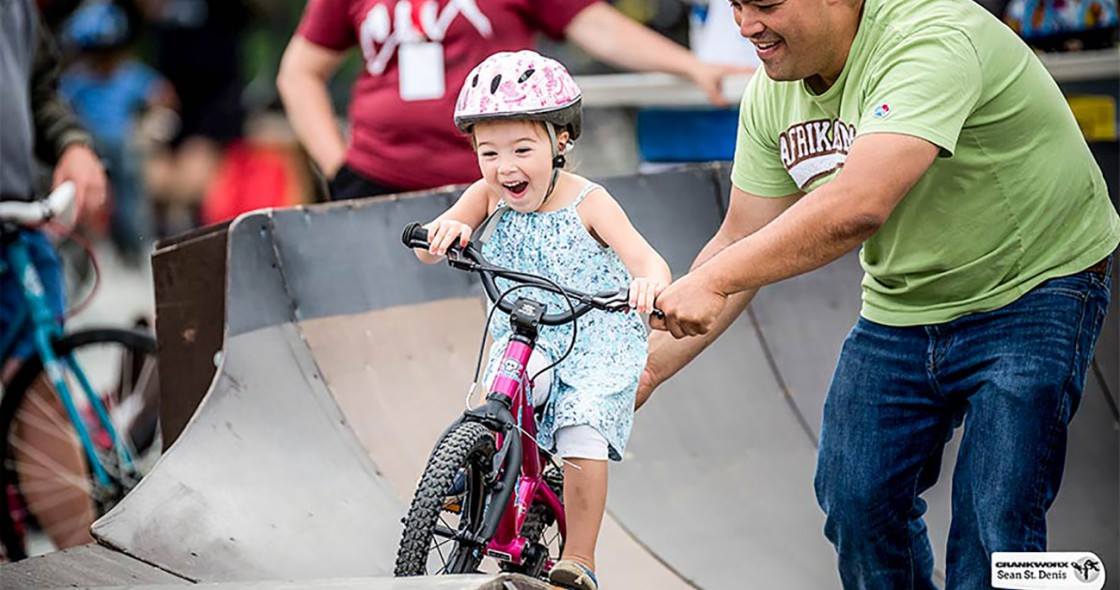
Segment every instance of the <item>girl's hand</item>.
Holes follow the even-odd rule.
[[[444,256],[449,248],[457,242],[460,247],[465,247],[468,243],[473,230],[469,225],[451,219],[435,220],[425,226],[429,233],[429,246],[428,253],[437,256]]]
[[[655,297],[668,286],[663,282],[654,279],[646,278],[634,278],[630,286],[629,293],[629,304],[631,308],[643,314],[647,314],[653,312]]]

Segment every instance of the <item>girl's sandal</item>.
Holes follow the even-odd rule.
[[[574,590],[598,590],[597,578],[591,569],[578,562],[569,560],[561,560],[554,565],[549,574],[549,582],[559,587]]]

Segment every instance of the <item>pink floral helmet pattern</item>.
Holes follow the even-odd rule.
[[[530,50],[515,52],[499,52],[488,57],[469,73],[457,99],[454,117],[455,125],[464,132],[469,132],[471,126],[480,121],[499,119],[526,119],[547,122],[568,130],[573,141],[579,137],[581,130],[581,90],[561,63]]]

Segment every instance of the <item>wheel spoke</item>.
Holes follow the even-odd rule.
[[[14,428],[16,433],[12,436],[19,437],[27,428],[32,428],[39,434],[50,436],[64,442],[69,442],[77,439],[76,434],[69,421],[49,403],[42,400],[36,396],[31,396],[30,401],[31,407],[23,407],[16,416]]]
[[[136,391],[143,392],[145,391],[155,372],[156,363],[153,357],[146,357],[143,363],[141,370],[137,379],[137,385],[132,389],[126,389],[121,392],[122,394],[127,391]]]
[[[87,521],[87,518],[79,514],[64,520],[55,522],[48,526],[43,528],[43,532],[52,538],[58,535],[66,535],[77,529],[83,528],[88,528],[92,523]]]
[[[59,490],[72,490],[77,489],[88,495],[92,492],[92,487],[87,480],[70,477],[58,477],[56,474],[43,470],[25,472],[31,481],[21,483],[20,490],[25,493],[47,493]]]
[[[55,542],[69,542],[67,532],[88,526],[92,507],[97,514],[108,509],[139,481],[142,471],[128,467],[122,454],[130,442],[121,430],[120,445],[105,445],[105,435],[100,422],[89,413],[94,410],[76,371],[86,375],[94,392],[99,393],[111,420],[116,424],[114,412],[130,393],[158,396],[158,366],[153,338],[135,331],[110,329],[76,332],[64,336],[54,344],[58,358],[65,363],[65,383],[70,386],[79,417],[87,424],[95,446],[87,450],[78,439],[77,432],[53,385],[43,375],[21,383],[31,383],[25,389],[5,391],[21,400],[12,423],[7,425],[7,440],[0,441],[1,464],[0,493],[18,495],[20,508]],[[0,535],[10,546],[1,549],[16,555],[24,554],[11,521],[2,524]],[[90,452],[109,477],[111,486],[99,486],[90,469]]]
[[[434,548],[439,556],[443,566],[442,571],[446,571],[448,564],[447,560],[442,551],[441,545],[437,544]]]
[[[23,443],[14,446],[19,454],[25,455],[28,459],[12,459],[5,462],[5,466],[10,466],[15,473],[30,473],[34,475],[39,475],[43,474],[66,480],[77,485],[88,480],[84,476],[72,473],[70,469],[39,450]]]
[[[33,514],[42,514],[54,508],[75,502],[77,496],[82,494],[71,493],[69,494],[63,493],[55,493],[47,497],[38,498],[35,500],[27,500],[27,509]]]
[[[445,547],[451,544],[454,549],[454,543],[457,542],[453,539],[447,539],[443,541],[438,543],[437,543],[435,547],[437,550]]]

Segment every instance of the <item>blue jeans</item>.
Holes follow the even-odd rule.
[[[815,485],[818,501],[827,515],[825,534],[836,548],[841,579],[846,589],[932,589],[933,557],[923,517],[927,505],[919,496],[937,481],[943,449],[957,425],[965,424],[952,485],[953,512],[947,551],[947,588],[955,590],[990,588],[990,553],[997,551],[1044,551],[1046,547],[1046,513],[1059,491],[1064,465],[1068,424],[1077,408],[1110,295],[1108,277],[1088,271],[1047,281],[1002,309],[969,315],[944,324],[909,327],[888,327],[860,318],[845,341],[824,408]]]

